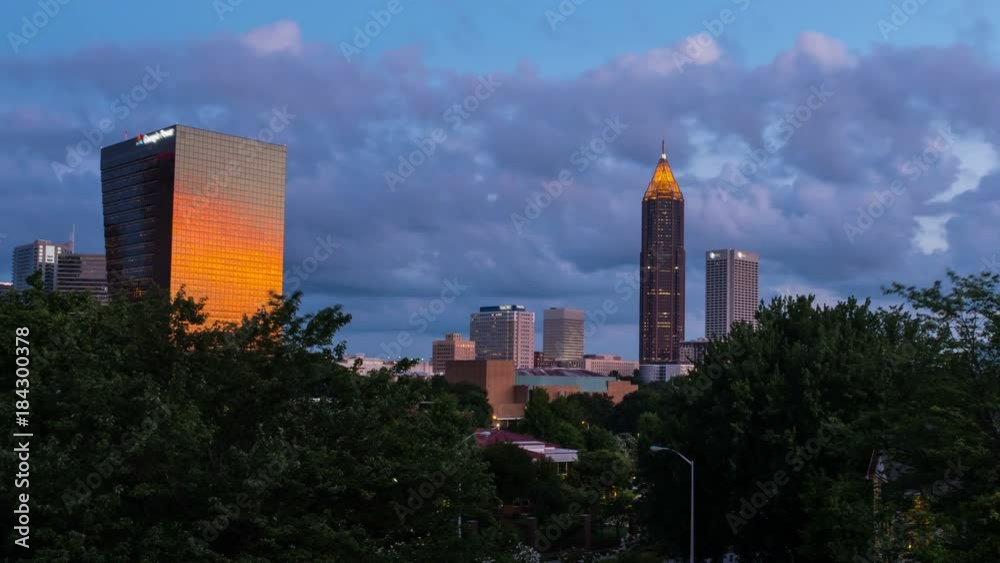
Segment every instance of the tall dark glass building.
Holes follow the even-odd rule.
[[[684,338],[685,298],[684,199],[668,163],[664,147],[642,201],[642,234],[640,260],[640,363],[675,362],[679,360],[679,347]]]
[[[123,289],[136,296],[155,285],[174,294],[182,288],[195,299],[207,298],[206,309],[210,320],[238,322],[244,314],[251,314],[268,301],[270,292],[281,293],[282,283],[286,165],[286,147],[176,124],[101,149],[101,169],[108,282],[110,291]]]

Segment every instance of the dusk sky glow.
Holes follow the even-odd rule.
[[[80,252],[104,252],[98,148],[178,123],[287,145],[288,161],[284,264],[286,291],[302,289],[306,311],[338,303],[355,318],[344,333],[349,352],[380,356],[404,332],[414,339],[402,355],[430,358],[431,341],[453,331],[468,335],[470,314],[485,305],[520,303],[535,313],[539,351],[544,308],[572,307],[592,312],[585,351],[638,358],[638,299],[615,289],[638,269],[641,199],[660,156],[661,138],[685,200],[687,266],[686,337],[701,337],[704,326],[704,254],[712,248],[740,248],[760,253],[760,297],[812,292],[823,303],[854,296],[884,302],[880,288],[897,280],[921,286],[942,278],[947,267],[967,274],[999,266],[996,232],[1000,221],[998,154],[1000,72],[994,28],[1000,4],[982,1],[894,0],[788,3],[780,8],[759,0],[723,0],[689,3],[547,0],[535,3],[368,1],[350,3],[177,0],[152,12],[144,4],[116,1],[100,11],[79,0],[54,1],[58,12],[44,15],[36,2],[5,2],[0,10],[5,40],[0,57],[0,280],[10,279],[12,246],[37,239],[67,240],[74,224]],[[430,305],[446,291],[458,293],[442,310]],[[595,321],[609,299],[617,312]]]

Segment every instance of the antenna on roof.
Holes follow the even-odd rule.
[[[71,228],[70,241],[69,245],[70,247],[70,251],[71,253],[75,253],[75,224],[73,224]]]
[[[666,159],[665,146],[665,140],[661,140],[661,159]]]

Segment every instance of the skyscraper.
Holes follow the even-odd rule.
[[[282,292],[286,158],[286,147],[180,125],[175,125],[101,149],[101,167],[108,280],[111,291],[121,288],[136,296],[155,285],[174,294],[182,288],[194,299],[207,298],[206,309],[210,321],[238,321],[267,303],[270,292]]]
[[[481,307],[479,312],[470,314],[470,339],[476,342],[476,360],[512,360],[516,368],[533,367],[534,355],[535,318],[533,312],[527,312],[523,305],[503,305],[499,306]]]
[[[27,279],[37,271],[41,271],[43,287],[50,290],[54,288],[55,267],[59,257],[63,254],[72,252],[73,246],[71,242],[57,244],[47,240],[36,240],[32,243],[16,246],[13,251],[12,276],[13,289],[19,291],[28,289]]]
[[[644,195],[642,205],[642,235],[640,261],[640,363],[673,362],[679,360],[679,344],[684,340],[685,296],[684,203],[683,196],[668,163],[664,148]]]
[[[759,300],[758,287],[758,254],[734,249],[724,249],[706,252],[706,302],[705,335],[709,338],[727,336],[733,323],[739,321],[754,323]]]
[[[548,308],[543,313],[543,352],[546,360],[557,361],[580,360],[584,354],[584,311],[576,309],[564,308]]]
[[[446,335],[444,340],[437,340],[432,342],[432,368],[434,373],[444,374],[448,360],[476,360],[476,346],[475,341],[467,340],[463,340],[461,333],[452,333]]]

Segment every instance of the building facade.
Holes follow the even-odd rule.
[[[535,318],[533,312],[528,312],[523,305],[501,305],[498,306],[481,307],[479,312],[471,314],[470,323],[470,339],[476,343],[476,360],[512,360],[516,368],[533,367],[535,347]]]
[[[549,361],[568,361],[581,359],[584,355],[584,311],[570,308],[548,308],[543,313],[543,351],[545,359]]]
[[[640,379],[645,383],[665,382],[675,377],[682,376],[686,376],[690,373],[694,366],[689,363],[657,363],[653,364],[644,364],[640,366]]]
[[[468,383],[483,389],[494,412],[495,423],[503,426],[523,417],[531,391],[538,388],[545,389],[551,399],[579,393],[591,393],[607,395],[616,405],[628,394],[638,389],[636,384],[580,369],[564,368],[516,368],[510,360],[477,360],[472,361],[451,361],[446,365],[445,379],[451,383]]]
[[[640,269],[640,344],[639,357],[641,363],[669,362],[679,360],[679,343],[684,340],[685,296],[684,199],[670,167],[664,149],[643,197],[642,206]]]
[[[102,301],[106,301],[108,296],[108,288],[105,256],[100,254],[64,254],[59,257],[55,267],[53,286],[56,291],[72,293],[90,293]]]
[[[475,341],[467,340],[463,340],[461,333],[452,333],[446,335],[444,340],[437,340],[432,343],[432,359],[431,363],[435,374],[443,374],[448,361],[455,360],[472,360],[476,359],[476,352]]]
[[[174,295],[183,287],[187,295],[196,299],[207,298],[205,309],[210,321],[240,321],[245,314],[252,314],[269,301],[271,292],[282,293],[286,164],[286,147],[180,125],[175,125],[101,149],[101,171],[108,280],[111,291],[122,289],[137,297],[154,285]]]
[[[46,240],[35,240],[34,242],[14,247],[12,265],[12,286],[14,290],[21,291],[29,288],[27,281],[35,272],[42,271],[43,288],[50,290],[54,288],[55,270],[58,259],[64,254],[72,253],[74,245],[70,242],[59,244]]]
[[[705,335],[709,338],[720,338],[728,335],[733,323],[742,321],[754,324],[759,301],[758,284],[759,266],[759,256],[755,253],[732,249],[724,249],[706,252],[706,302]]]
[[[692,363],[703,361],[708,345],[708,339],[701,339],[689,340],[681,343],[680,352],[680,362]]]
[[[625,360],[619,355],[597,354],[586,354],[579,362],[575,362],[564,367],[578,367],[586,370],[604,375],[608,375],[612,372],[616,372],[622,377],[632,377],[635,370],[639,368],[639,361]]]

